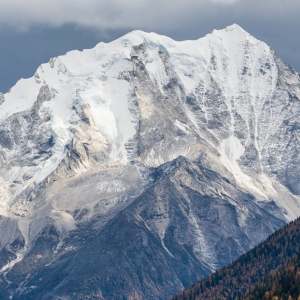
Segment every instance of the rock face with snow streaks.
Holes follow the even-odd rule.
[[[199,40],[179,42],[157,34],[134,31],[108,44],[100,43],[94,49],[70,52],[39,67],[32,78],[20,80],[8,93],[0,95],[0,232],[0,263],[2,296],[17,299],[115,299],[122,295],[129,299],[166,299],[198,279],[229,263],[288,221],[300,215],[299,147],[300,75],[285,66],[268,46],[250,35],[236,24],[221,30],[216,30]]]

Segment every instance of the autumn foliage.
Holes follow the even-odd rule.
[[[201,281],[172,299],[175,300],[232,300],[236,299],[251,300],[300,300],[300,218],[272,235],[264,242],[240,258],[230,266],[220,270],[209,277]]]

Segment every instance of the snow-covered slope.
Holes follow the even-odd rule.
[[[101,43],[89,50],[69,52],[40,66],[32,78],[20,80],[8,93],[0,95],[0,197],[1,231],[11,230],[12,234],[0,240],[0,247],[6,256],[0,266],[5,274],[24,260],[44,231],[52,225],[58,232],[58,249],[64,248],[64,240],[74,231],[95,219],[100,229],[138,198],[153,183],[152,170],[183,156],[190,161],[198,161],[230,182],[239,192],[212,189],[222,200],[227,194],[239,208],[239,193],[252,194],[249,205],[255,205],[273,217],[286,222],[300,215],[300,166],[299,145],[300,79],[298,74],[284,65],[267,44],[254,38],[236,24],[221,30],[216,30],[201,39],[192,41],[177,41],[152,33],[134,31],[110,43]],[[196,210],[188,219],[195,246],[191,246],[195,256],[210,271],[233,258],[205,257],[206,232],[201,228]],[[238,209],[239,231],[248,232],[254,217],[265,225],[271,221],[261,218],[265,214],[243,204],[244,209]],[[151,231],[156,232],[163,242],[166,228],[179,225],[169,216],[156,222]],[[275,222],[272,228],[257,233],[262,238],[276,228]],[[204,196],[211,194],[209,185],[199,193]],[[238,253],[245,251],[253,244],[248,242]],[[168,246],[164,244],[165,253],[171,252]],[[215,237],[223,238],[214,231]],[[233,237],[238,243],[238,235]]]

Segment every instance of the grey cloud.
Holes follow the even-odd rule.
[[[182,21],[186,21],[186,17],[191,14],[195,17],[200,17],[210,10],[241,2],[243,0],[171,0],[88,0],[26,0],[1,0],[0,5],[0,23],[23,29],[33,25],[42,24],[53,26],[59,26],[72,23],[78,25],[92,27],[100,29],[108,29],[124,27],[137,27],[141,28],[158,27],[171,27],[175,22]]]
[[[102,32],[109,30],[136,29],[166,33],[180,37],[185,38],[191,36],[191,32],[198,32],[198,37],[215,27],[221,27],[235,22],[251,29],[261,25],[273,28],[273,34],[280,33],[283,27],[293,32],[300,27],[299,19],[300,5],[300,0],[198,0],[25,0],[0,0],[0,24],[20,29],[29,29],[36,26],[41,26],[57,27],[71,24],[85,28],[92,28]]]

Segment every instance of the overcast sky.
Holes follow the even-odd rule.
[[[6,91],[21,77],[27,77],[31,75],[40,63],[48,61],[50,57],[62,54],[69,50],[93,47],[99,41],[109,41],[133,29],[158,32],[180,40],[198,38],[215,28],[221,28],[236,22],[252,34],[270,44],[283,59],[287,63],[300,71],[300,0],[25,0],[0,0],[0,91]]]

